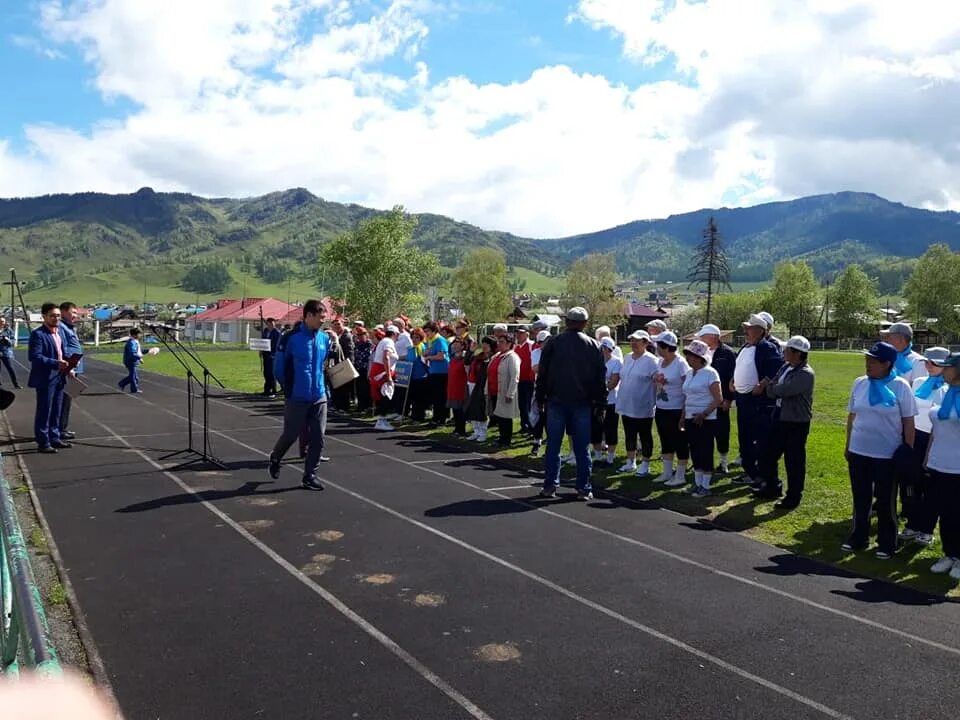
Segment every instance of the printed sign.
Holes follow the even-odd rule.
[[[398,361],[395,366],[396,374],[395,385],[402,387],[409,387],[411,380],[413,365],[413,361]]]
[[[259,339],[251,338],[249,341],[249,350],[268,352],[271,352],[271,342],[269,338],[265,339]]]

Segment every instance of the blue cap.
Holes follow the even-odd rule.
[[[884,342],[876,342],[869,351],[864,351],[864,355],[874,358],[883,362],[887,362],[892,364],[896,362],[898,353],[895,347],[888,343]]]
[[[960,367],[960,353],[954,353],[942,360],[936,360],[932,361],[934,365],[945,368],[948,367],[956,368]]]

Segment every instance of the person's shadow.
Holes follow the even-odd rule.
[[[214,502],[239,497],[256,495],[258,496],[271,495],[300,490],[300,485],[257,492],[258,487],[272,481],[248,481],[238,488],[230,490],[203,490],[192,493],[186,492],[145,501],[129,505],[116,509],[116,513],[135,513],[148,511],[166,507],[195,504],[205,501]]]

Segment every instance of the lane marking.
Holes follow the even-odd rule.
[[[90,412],[78,407],[83,413],[118,441],[126,445],[146,462],[154,467],[183,490],[197,498],[197,502],[217,517],[297,580],[320,597],[342,615],[388,650],[429,683],[439,690],[477,720],[493,720],[493,718],[372,624],[331,593],[302,572],[275,551],[246,530],[241,524],[200,496],[177,475],[166,470],[142,451],[134,448],[108,426],[94,417]],[[144,400],[148,404],[161,407]]]
[[[467,481],[428,467],[422,467],[424,471],[466,487],[517,503],[526,507],[534,507],[540,512],[563,521],[688,565],[718,576],[801,604],[896,636],[905,640],[924,645],[960,657],[960,648],[948,645],[821,603],[728,571],[723,570],[632,537],[626,536],[554,511],[540,505],[484,488]],[[327,439],[376,455],[397,463],[411,465],[409,461],[345,440],[335,435],[328,435]],[[220,431],[211,430],[211,433],[262,455],[269,454],[245,444]],[[146,380],[146,382],[182,395],[184,390],[154,380]],[[135,396],[142,401],[150,404],[182,420],[186,418],[173,411]],[[244,409],[232,403],[210,399],[212,401],[239,412],[246,413]],[[282,421],[277,421],[277,426],[282,425]]]
[[[486,489],[486,492],[492,493],[496,493],[502,491],[523,489],[530,490],[537,486],[530,484],[525,484],[523,485],[517,485]]]

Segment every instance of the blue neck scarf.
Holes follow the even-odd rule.
[[[898,374],[903,375],[911,373],[913,369],[913,363],[908,358],[912,351],[912,342],[903,351],[899,352],[895,364],[895,368]]]
[[[928,376],[924,382],[915,392],[915,397],[921,399],[926,400],[930,398],[933,393],[941,388],[945,384],[945,380],[942,376]]]
[[[882,405],[886,407],[894,407],[897,403],[897,399],[895,394],[889,386],[892,381],[898,377],[897,369],[891,368],[889,375],[882,379],[869,378],[869,402],[871,406]]]
[[[953,413],[956,417],[957,421],[960,421],[960,386],[951,385],[945,396],[942,404],[938,412],[938,418],[941,420],[948,420]]]

